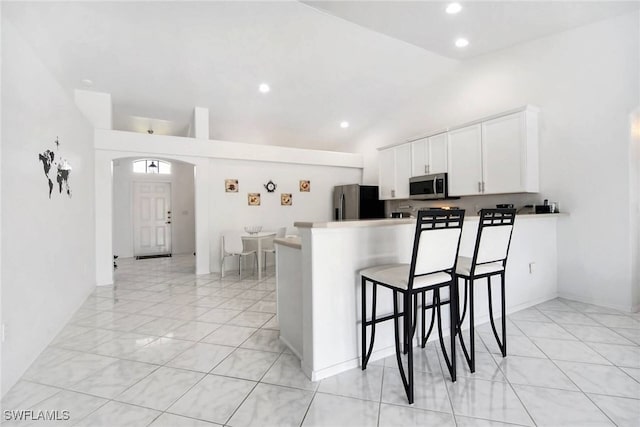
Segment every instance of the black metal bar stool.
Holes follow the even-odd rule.
[[[418,306],[417,297],[422,293],[422,318],[429,307],[434,310],[430,332],[433,326],[433,318],[437,311],[437,322],[441,345],[452,380],[456,381],[455,360],[455,337],[458,317],[456,311],[458,304],[454,275],[464,217],[464,210],[436,210],[418,211],[411,260],[411,264],[395,264],[371,267],[361,271],[362,301],[362,369],[365,370],[373,349],[376,324],[393,319],[394,325],[396,356],[400,373],[409,403],[414,402],[413,383],[413,336],[415,332]],[[393,290],[394,313],[376,318],[377,285]],[[449,303],[450,311],[450,358],[446,350],[442,332],[440,306]],[[372,282],[372,305],[371,318],[367,321],[366,304],[366,282]],[[424,303],[426,291],[433,291],[433,303],[427,307]],[[401,357],[401,340],[403,347],[402,352],[407,353],[407,371],[405,375]],[[449,288],[449,300],[441,300],[440,288]],[[403,317],[403,337],[400,339],[399,320]],[[371,325],[371,334],[368,349],[366,331]],[[398,295],[402,296],[402,312],[398,310]],[[423,321],[421,345],[425,343],[425,329]]]
[[[475,345],[474,316],[474,282],[479,279],[487,278],[489,314],[492,330],[503,357],[507,355],[506,336],[505,273],[508,254],[516,213],[516,209],[481,209],[478,229],[473,256],[471,258],[459,256],[456,269],[456,282],[460,278],[464,279],[464,298],[462,315],[458,322],[460,343],[471,372],[475,372]],[[501,285],[501,340],[497,332],[493,315],[491,283],[491,278],[500,275]],[[470,328],[469,335],[469,350],[465,345],[461,327],[467,312],[467,298],[468,302]]]

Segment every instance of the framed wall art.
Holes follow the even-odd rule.
[[[284,206],[292,206],[292,194],[290,193],[281,193],[281,205]]]
[[[248,193],[248,205],[251,206],[260,206],[261,202],[261,198],[260,193]]]
[[[302,192],[310,192],[310,180],[300,180],[299,185],[299,191]]]
[[[225,192],[238,192],[239,189],[238,184],[238,179],[226,179],[225,182]]]

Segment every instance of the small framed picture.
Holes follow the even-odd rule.
[[[299,191],[302,192],[310,192],[310,180],[300,180],[299,185]]]
[[[238,179],[226,179],[225,182],[225,191],[228,192],[238,192]]]
[[[248,193],[248,205],[251,206],[260,206],[261,202],[261,198],[260,193]]]
[[[281,205],[284,206],[292,206],[292,194],[290,193],[281,193]]]

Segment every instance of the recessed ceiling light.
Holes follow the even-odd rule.
[[[343,121],[340,123],[340,127],[343,128],[348,128],[349,126],[349,122],[345,121]]]
[[[93,81],[89,79],[83,79],[81,82],[84,86],[89,87],[91,87],[93,85]]]
[[[462,9],[462,7],[459,3],[455,2],[454,3],[450,3],[446,8],[446,13],[451,14],[455,14],[459,13]]]
[[[469,41],[465,38],[459,38],[455,40],[455,46],[459,48],[461,48],[465,47],[469,45]]]
[[[268,84],[264,83],[263,83],[259,85],[259,91],[262,93],[266,93],[270,92],[270,87]]]

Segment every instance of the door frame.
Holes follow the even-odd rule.
[[[136,236],[135,221],[136,221],[134,213],[135,211],[135,187],[137,184],[148,183],[158,183],[167,184],[169,187],[169,202],[172,210],[173,211],[173,192],[172,181],[164,177],[157,179],[151,176],[141,176],[131,181],[132,185],[131,192],[131,230],[130,230],[132,237],[132,253],[134,258],[137,256],[147,256],[143,254],[136,254],[136,246],[135,242]],[[170,236],[171,242],[168,253],[172,255],[173,249],[174,232],[173,221],[170,225]],[[173,218],[173,212],[172,211],[172,218]]]
[[[133,150],[129,151],[99,148],[94,151],[95,157],[95,213],[96,223],[95,246],[96,250],[95,271],[96,285],[113,285],[113,161],[121,159],[140,158],[155,158],[162,160],[183,162],[194,166],[194,192],[196,263],[195,274],[200,275],[210,273],[211,258],[209,212],[210,206],[209,179],[210,161],[209,157],[175,155],[151,148],[152,143],[148,150],[142,151]]]

